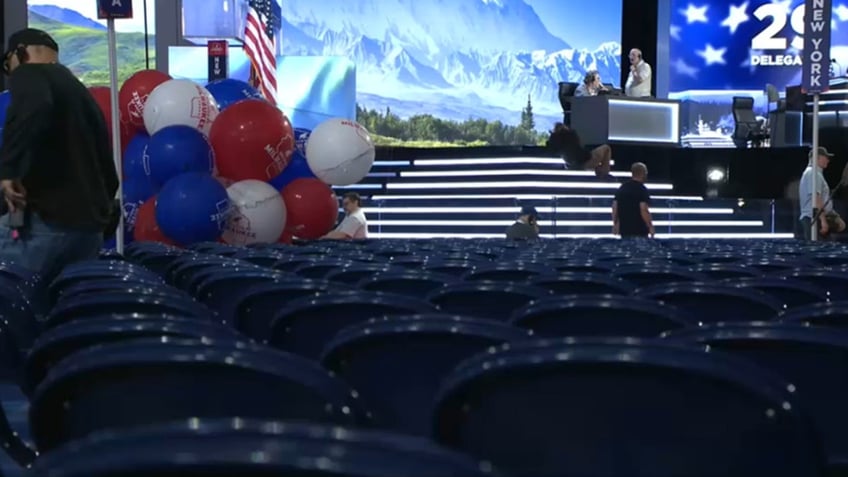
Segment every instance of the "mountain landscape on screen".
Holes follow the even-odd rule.
[[[107,33],[105,27],[96,21],[88,18],[73,10],[50,5],[32,5],[28,7],[29,26],[47,31],[55,38],[60,47],[60,61],[67,66],[88,86],[109,85]],[[146,67],[144,33],[119,33],[117,35],[118,51],[119,83],[135,72]],[[155,43],[151,35],[151,61],[154,61]]]
[[[593,51],[573,49],[566,40],[550,33],[534,10],[523,0],[286,0],[282,3],[284,54],[348,56],[357,64],[358,101],[363,108],[383,110],[387,107],[403,118],[427,112],[441,118],[462,121],[472,117],[518,124],[529,94],[539,131],[546,129],[562,114],[557,95],[559,81],[580,82],[587,69],[598,69],[604,82],[619,83],[621,48],[617,42],[602,43]]]

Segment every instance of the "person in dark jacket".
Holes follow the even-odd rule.
[[[610,179],[611,161],[612,152],[610,146],[605,144],[590,150],[584,147],[577,133],[562,123],[556,123],[546,144],[549,149],[562,156],[568,169],[587,170],[593,170],[598,178]]]
[[[0,185],[8,211],[0,220],[0,262],[15,262],[36,272],[49,279],[66,265],[76,261],[96,258],[102,246],[104,230],[114,215],[114,200],[119,184],[104,116],[88,89],[65,67],[58,63],[59,46],[45,31],[25,29],[15,33],[9,38],[3,65],[9,80],[10,101],[3,133],[3,144],[0,153]]]
[[[538,213],[534,206],[526,206],[521,209],[518,219],[506,230],[506,238],[513,240],[531,240],[539,238],[540,229],[538,223]]]

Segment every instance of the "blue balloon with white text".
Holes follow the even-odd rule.
[[[206,88],[217,102],[220,110],[222,111],[231,105],[242,100],[249,99],[264,99],[261,93],[255,88],[246,82],[234,79],[223,79],[206,84]]]
[[[268,182],[273,186],[279,190],[281,190],[295,180],[303,178],[316,178],[308,164],[304,155],[296,148],[292,156],[289,164],[283,171],[283,172]]]

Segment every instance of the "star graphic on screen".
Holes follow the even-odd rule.
[[[840,22],[848,21],[848,7],[845,5],[840,3],[838,6],[833,9],[833,13],[834,13]]]
[[[771,2],[772,4],[779,5],[783,8],[784,12],[786,15],[790,15],[790,14],[792,10],[792,0],[776,0]]]
[[[729,28],[731,35],[735,33],[740,24],[744,23],[750,19],[746,12],[750,3],[746,0],[744,3],[738,6],[730,5],[728,17],[722,21],[721,26]]]
[[[697,78],[697,74],[699,70],[693,66],[688,65],[684,60],[678,58],[672,65],[676,73],[681,75],[688,76],[693,78]]]
[[[721,48],[717,49],[713,48],[711,44],[707,44],[704,50],[696,51],[696,54],[704,59],[707,66],[715,64],[726,64],[726,63],[723,57],[727,50],[727,48]]]
[[[680,26],[672,25],[671,25],[669,29],[670,33],[670,37],[679,41],[681,40],[680,35],[682,29]]]
[[[701,7],[697,7],[690,3],[685,10],[680,9],[680,13],[687,18],[687,24],[691,24],[697,22],[708,23],[708,20],[706,14],[709,5],[705,5]]]

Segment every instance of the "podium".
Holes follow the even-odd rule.
[[[670,146],[675,147],[680,146],[680,101],[649,98],[633,98],[618,96],[601,95],[599,96],[577,97],[571,98],[571,126],[580,136],[584,145],[593,145],[623,143],[633,143]]]

